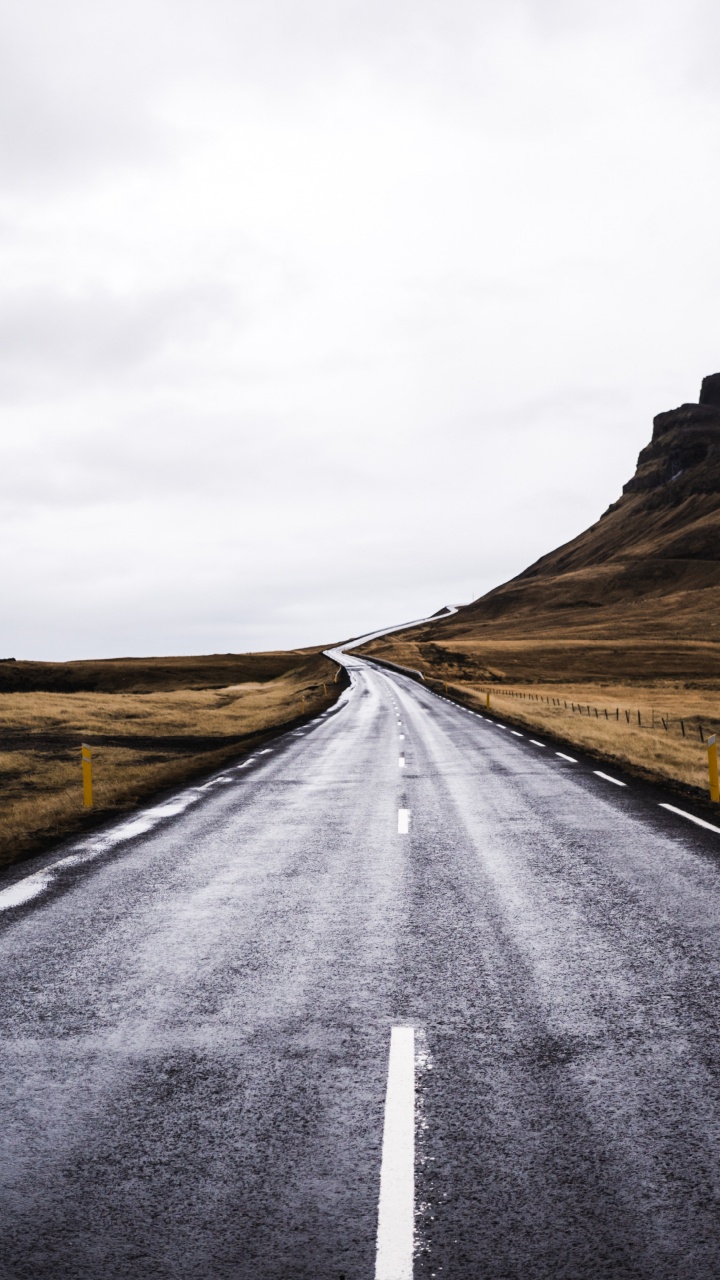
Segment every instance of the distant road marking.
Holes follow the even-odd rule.
[[[400,733],[399,736],[399,740],[404,740],[405,736],[404,733]]]
[[[399,808],[398,811],[398,834],[407,834],[409,830],[410,809]]]
[[[559,757],[569,762],[577,763],[576,759],[564,753],[558,751],[556,754]]]
[[[544,748],[545,744],[536,740],[532,739],[528,740],[534,745]]]
[[[511,730],[511,732],[514,736],[523,737],[525,736],[517,731]]]
[[[392,1027],[391,1035],[383,1135],[376,1253],[375,1280],[413,1280],[414,1218],[415,1104],[415,1061],[414,1028]]]
[[[401,768],[405,767],[405,759],[404,755],[401,754],[399,757],[399,762],[398,760],[399,766]]]
[[[623,787],[627,785],[626,783],[604,773],[604,772],[595,770],[594,773],[599,777],[618,786]]]
[[[671,804],[661,802],[659,807],[661,807],[687,819],[703,828],[707,829],[720,834],[720,827],[714,825],[704,820],[678,808]]]
[[[259,755],[264,754],[270,753],[272,749],[268,748],[262,750],[258,752]]]

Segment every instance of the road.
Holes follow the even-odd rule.
[[[720,835],[660,806],[661,795],[576,759],[439,698],[404,676],[376,669],[348,654],[353,683],[334,709],[266,751],[132,820],[14,871],[0,886],[0,971],[2,1115],[0,1130],[0,1276],[21,1280],[302,1280],[408,1280],[408,1276],[480,1280],[618,1277],[687,1280],[720,1276]]]

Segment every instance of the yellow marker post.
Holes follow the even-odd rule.
[[[720,787],[718,769],[718,751],[716,735],[713,735],[708,738],[708,757],[709,779],[711,801],[720,802]]]
[[[92,761],[92,748],[86,744],[82,744],[82,766],[83,788],[83,801],[84,807],[93,807],[93,802]]]
[[[490,696],[489,692],[487,693],[486,694],[486,709],[489,710],[490,708]]]

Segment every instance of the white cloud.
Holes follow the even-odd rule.
[[[618,495],[658,411],[696,395],[701,376],[720,365],[715,302],[720,264],[716,233],[718,94],[706,67],[700,3],[371,3],[157,0],[114,8],[62,1],[7,6],[0,142],[0,401],[3,417],[0,531],[6,554],[0,585],[7,607],[0,651],[28,656],[197,651],[318,642],[412,615],[488,588],[586,526]]]

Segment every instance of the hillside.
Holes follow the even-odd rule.
[[[521,574],[450,616],[372,642],[361,651],[423,672],[431,687],[443,687],[469,705],[481,706],[490,690],[493,706],[504,716],[648,775],[700,792],[707,790],[706,735],[720,728],[720,373],[704,379],[699,401],[655,416],[651,442],[640,453],[636,473],[597,522],[570,542],[545,555]]]
[[[595,524],[570,542],[549,553],[514,578],[453,615],[400,637],[374,642],[368,649],[389,657],[411,641],[429,664],[461,672],[471,666],[487,679],[537,679],[588,678],[717,680],[719,655],[717,618],[720,605],[720,373],[704,379],[699,401],[655,416],[651,441],[639,456],[637,469],[621,495]]]

